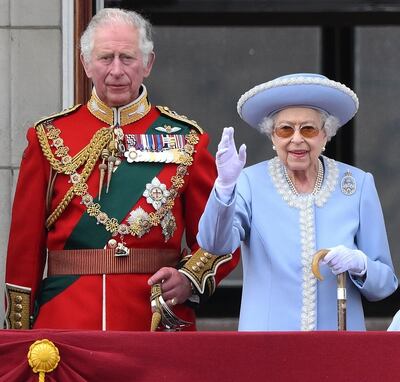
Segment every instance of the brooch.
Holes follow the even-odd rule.
[[[354,178],[349,170],[347,170],[343,177],[341,181],[341,189],[342,193],[349,196],[355,193],[356,189],[356,182]]]

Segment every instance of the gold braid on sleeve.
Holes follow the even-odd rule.
[[[200,248],[192,255],[186,256],[182,261],[179,271],[189,278],[198,292],[200,296],[201,300],[209,298],[214,293],[216,286],[215,277],[218,267],[222,264],[231,260],[233,254],[229,254],[217,256],[210,253],[201,248]]]
[[[30,303],[31,289],[26,287],[6,283],[6,293],[7,309],[5,317],[5,329],[30,329]]]

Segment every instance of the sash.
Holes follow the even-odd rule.
[[[109,217],[113,217],[120,221],[131,211],[133,206],[137,204],[145,189],[147,183],[150,183],[152,179],[160,173],[164,166],[164,163],[139,163],[131,164],[126,161],[122,161],[117,170],[113,173],[110,190],[108,194],[103,194],[100,203],[96,197],[94,202],[99,202],[101,208]],[[107,231],[103,225],[97,223],[96,219],[84,213],[65,244],[64,249],[103,248],[107,242],[111,237],[111,233]],[[167,124],[171,124],[171,119],[164,116],[159,116],[153,123],[146,132],[146,134],[163,134],[154,128]],[[187,134],[190,130],[186,125],[174,120],[173,125],[179,125],[181,134]]]

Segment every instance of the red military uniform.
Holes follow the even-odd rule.
[[[216,176],[214,161],[207,149],[208,137],[197,124],[164,108],[151,106],[147,98],[144,86],[139,98],[125,107],[111,109],[101,102],[94,92],[87,105],[82,105],[41,121],[28,131],[28,146],[24,152],[14,201],[6,267],[7,327],[14,328],[50,328],[125,330],[149,330],[151,318],[149,276],[162,266],[180,266],[204,297],[212,293],[216,283],[236,265],[238,259],[229,255],[213,260],[213,266],[197,278],[194,271],[199,271],[190,257],[182,258],[181,251],[183,237],[192,254],[198,250],[196,239],[199,220]],[[175,306],[174,312],[182,319],[194,322],[194,311],[186,304]],[[48,275],[42,280],[46,262],[48,254]],[[188,263],[192,264],[186,273],[184,269]]]

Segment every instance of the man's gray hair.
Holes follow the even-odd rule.
[[[144,66],[148,64],[149,56],[153,50],[154,44],[152,40],[152,27],[149,21],[136,12],[115,8],[104,8],[97,13],[91,20],[81,37],[80,42],[81,53],[86,64],[89,63],[91,59],[91,55],[94,43],[94,35],[97,28],[106,25],[118,25],[123,24],[132,26],[138,29],[139,35],[139,47],[142,53]]]
[[[335,117],[323,110],[314,109],[320,113],[323,128],[327,136],[328,142],[332,137],[336,135],[338,128],[339,130],[340,124],[339,119]],[[266,117],[259,123],[258,129],[261,133],[265,134],[271,139],[272,134],[274,129],[275,121],[276,117],[278,113],[276,113],[271,116]]]

